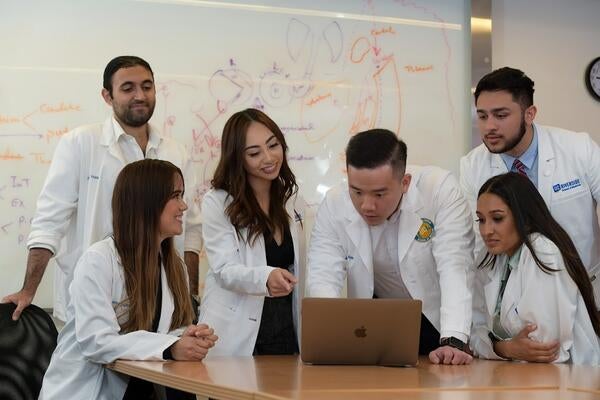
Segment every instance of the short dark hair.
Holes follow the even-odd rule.
[[[106,66],[104,71],[103,78],[103,86],[109,93],[112,98],[112,79],[114,74],[120,69],[124,68],[128,68],[136,66],[141,66],[148,70],[151,74],[154,79],[153,72],[148,62],[139,57],[135,56],[118,56],[110,61]]]
[[[358,169],[373,169],[389,163],[396,174],[400,177],[404,175],[407,157],[407,145],[392,132],[386,129],[372,129],[358,133],[351,138],[346,148],[346,167],[351,166]]]
[[[494,92],[497,91],[508,91],[512,96],[514,101],[520,104],[523,110],[524,109],[533,105],[534,83],[522,70],[509,67],[504,67],[495,70],[483,77],[478,83],[474,94],[475,104],[481,92],[488,91]]]

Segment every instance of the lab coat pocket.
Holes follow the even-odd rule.
[[[87,361],[83,359],[75,359],[65,358],[53,359],[44,378],[42,393],[40,395],[40,399],[60,397],[68,390],[70,398],[96,398],[99,393],[103,377],[103,373],[109,373],[102,365]],[[69,377],[67,381],[64,380]]]
[[[363,265],[361,260],[359,256],[357,255],[351,255],[349,254],[345,257],[348,274],[349,273],[357,268],[357,265]]]
[[[553,192],[552,197],[552,203],[558,206],[560,206],[563,202],[570,201],[577,198],[581,196],[585,196],[589,194],[589,189],[585,186],[581,186],[568,190],[564,191],[560,189],[555,189],[557,185],[554,185],[553,190],[559,190]]]
[[[236,312],[230,308],[215,302],[210,302],[201,305],[198,323],[199,324],[203,323],[214,329],[215,334],[220,337],[219,341],[223,341],[227,335],[228,330],[235,318]]]
[[[222,288],[218,288],[217,292],[212,296],[210,296],[209,304],[216,304],[221,307],[231,312],[236,312],[240,303],[241,303],[242,296],[235,292]]]
[[[501,323],[505,330],[513,337],[517,335],[527,324],[532,322],[525,321],[519,313],[517,304],[513,303],[506,310],[502,310],[502,314]]]
[[[436,263],[433,258],[431,241],[425,242],[419,242],[415,240],[411,245],[407,259],[409,269],[413,269],[416,276],[425,277],[432,282],[440,280],[437,277]]]

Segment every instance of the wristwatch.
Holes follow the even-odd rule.
[[[440,339],[440,346],[449,346],[457,349],[462,351],[466,351],[465,350],[467,346],[463,341],[455,337],[451,336],[452,337],[445,337]]]

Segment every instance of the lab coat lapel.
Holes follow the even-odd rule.
[[[421,226],[422,220],[418,212],[423,206],[420,192],[415,182],[411,182],[409,189],[404,195],[400,207],[400,212],[398,224],[398,260],[400,266],[402,263]],[[414,180],[418,179],[415,175]]]
[[[266,258],[266,254],[264,236],[260,234],[256,239],[256,241],[252,244],[247,240],[247,233],[247,229],[242,229],[241,233],[242,237],[246,238],[243,242],[245,245],[246,259],[249,267],[262,266],[267,265]]]
[[[358,254],[367,270],[371,272],[373,271],[371,235],[367,224],[353,206],[348,193],[347,195],[346,210],[345,214],[349,221],[348,230],[348,234],[354,246],[357,250]],[[353,257],[352,253],[346,256]]]
[[[165,271],[163,266],[161,264],[161,281],[162,301],[160,305],[156,305],[161,307],[159,322],[157,332],[161,333],[165,333],[169,332],[170,328],[171,320],[174,309],[174,302],[172,294],[169,287]]]
[[[488,313],[491,316],[493,316],[495,311],[498,295],[499,293],[501,277],[503,268],[498,267],[506,264],[506,255],[502,255],[497,257],[496,261],[493,267],[484,267],[487,269],[488,281],[484,286],[484,291]]]
[[[538,178],[537,187],[546,204],[550,206],[552,193],[552,180],[556,166],[555,161],[555,156],[554,151],[549,140],[548,134],[544,128],[536,125],[536,131],[538,135]]]
[[[303,228],[305,222],[304,207],[295,208],[293,202],[289,202],[287,209],[290,216],[290,232],[293,240],[294,256],[294,262],[295,268],[294,273],[298,281],[298,286],[296,292],[301,294],[303,296],[305,288],[305,285],[302,267],[305,265],[304,236],[303,238],[304,233]]]

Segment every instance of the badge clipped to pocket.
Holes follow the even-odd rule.
[[[426,218],[422,218],[422,223],[415,237],[415,240],[421,242],[425,242],[429,241],[432,237],[434,233],[434,225],[432,221]]]

